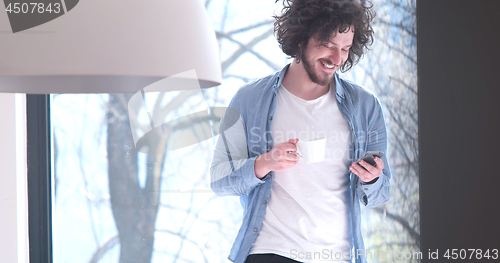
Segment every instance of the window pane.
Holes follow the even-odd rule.
[[[237,197],[216,197],[210,189],[209,166],[216,138],[203,133],[199,123],[188,118],[172,126],[172,130],[162,132],[167,140],[148,146],[164,150],[150,155],[137,149],[134,137],[139,138],[147,134],[150,121],[146,116],[147,107],[165,112],[163,122],[171,121],[198,111],[200,106],[209,107],[226,106],[239,87],[250,80],[272,74],[291,61],[281,51],[273,35],[273,12],[281,11],[281,2],[269,1],[206,0],[206,6],[218,36],[224,80],[221,86],[205,90],[196,96],[181,97],[182,93],[148,94],[144,100],[146,107],[131,117],[128,104],[134,94],[53,95],[51,101],[54,151],[53,192],[53,228],[54,262],[119,262],[120,258],[125,262],[227,262],[227,257],[242,220],[242,209]],[[374,22],[375,41],[371,49],[351,71],[341,76],[373,91],[382,102],[389,133],[388,156],[392,166],[391,200],[381,208],[363,209],[362,223],[366,249],[381,254],[419,251],[420,229],[418,191],[418,138],[415,0],[373,1],[377,16]],[[199,143],[185,147],[177,147],[181,138],[188,135],[196,137]],[[380,257],[377,262],[400,262],[392,258]]]
[[[126,258],[125,262],[138,262],[144,260],[155,262],[169,262],[175,259],[188,262],[225,262],[238,223],[241,219],[241,209],[237,198],[218,198],[210,191],[208,170],[214,143],[214,137],[194,145],[171,151],[166,150],[167,142],[163,147],[166,151],[162,154],[146,154],[136,150],[131,130],[140,128],[130,124],[127,103],[133,94],[111,94],[107,95],[57,95],[52,97],[52,119],[55,145],[54,158],[56,165],[54,176],[54,189],[55,204],[53,212],[54,262],[118,262],[119,257]],[[178,105],[176,114],[183,115],[195,105],[200,105],[194,100],[186,100]],[[171,133],[169,137],[178,137],[178,133],[188,133],[195,125],[178,128]],[[165,105],[173,105],[178,97],[164,95]],[[214,100],[214,94],[207,94],[207,100]],[[167,143],[176,143],[172,138]]]

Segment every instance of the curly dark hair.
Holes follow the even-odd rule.
[[[340,67],[341,72],[345,72],[352,68],[369,48],[373,41],[373,31],[371,23],[376,13],[371,10],[372,5],[364,0],[283,0],[284,6],[282,14],[274,17],[276,19],[274,23],[274,31],[278,41],[284,53],[296,59],[298,63],[302,58],[302,52],[309,40],[313,37],[321,42],[327,42],[335,30],[340,33],[347,32],[352,25],[354,28],[354,37],[352,47],[350,48],[348,57],[344,64]],[[303,43],[302,47],[298,46]]]

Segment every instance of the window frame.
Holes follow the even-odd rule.
[[[26,115],[27,157],[28,213],[28,225],[30,258],[29,263],[40,263],[53,262],[52,237],[52,217],[51,213],[52,209],[51,190],[51,147],[50,124],[50,95],[26,95]]]

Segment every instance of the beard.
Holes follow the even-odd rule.
[[[333,73],[330,77],[329,75],[325,73],[320,76],[319,76],[318,72],[316,72],[313,66],[314,62],[315,61],[310,61],[309,62],[307,54],[305,49],[303,52],[302,59],[303,66],[312,82],[321,86],[325,86],[329,84],[332,80],[334,76],[334,74]],[[331,64],[333,63],[328,63]]]

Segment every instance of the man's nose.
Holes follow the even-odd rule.
[[[340,49],[336,49],[332,50],[329,57],[332,63],[338,66],[340,66],[341,65],[343,61],[342,52]]]

